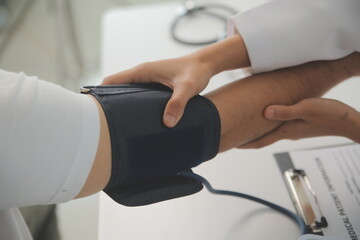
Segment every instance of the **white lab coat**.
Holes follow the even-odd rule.
[[[250,58],[252,73],[263,72],[286,67],[293,66],[312,61],[319,60],[328,60],[341,58],[355,51],[360,52],[360,0],[278,0],[264,4],[245,12],[231,17],[229,22],[228,35],[234,35],[236,28],[243,38]]]
[[[244,39],[249,55],[251,63],[251,68],[253,72],[262,72],[300,64],[314,60],[335,59],[343,57],[355,51],[360,52],[360,0],[279,0],[264,4],[248,11],[237,15],[231,18],[229,22],[229,35],[235,34],[235,29],[237,29]],[[15,240],[27,240],[31,239],[28,231],[17,209],[0,210],[0,239]]]

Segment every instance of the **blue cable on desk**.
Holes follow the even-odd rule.
[[[221,195],[226,195],[238,197],[243,198],[254,201],[267,206],[295,220],[298,224],[300,228],[301,235],[306,234],[307,232],[307,228],[305,223],[303,219],[297,214],[285,208],[271,202],[249,195],[243,193],[225,190],[218,190],[213,188],[207,180],[203,177],[197,174],[189,172],[180,172],[179,175],[182,176],[194,179],[201,182],[207,189],[210,193]]]

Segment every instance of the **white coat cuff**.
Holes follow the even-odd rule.
[[[251,64],[252,72],[264,72],[286,67],[295,66],[308,62],[318,60],[329,60],[341,58],[355,51],[360,51],[360,34],[357,24],[360,19],[358,12],[360,8],[360,1],[354,0],[320,0],[316,1],[310,0],[278,0],[261,5],[243,13],[230,17],[228,35],[233,35],[236,28],[244,40],[247,49]]]

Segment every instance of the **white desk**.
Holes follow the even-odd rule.
[[[128,208],[117,204],[102,193],[100,199],[99,240],[106,240],[120,239],[127,240],[151,239],[164,240],[217,240],[246,239],[274,239],[281,240],[298,239],[299,231],[296,224],[280,214],[256,203],[236,198],[211,195],[204,189],[200,193],[187,197],[164,202],[144,207]],[[197,47],[184,46],[174,42],[169,36],[169,26],[179,4],[170,3],[112,10],[105,15],[103,25],[102,62],[104,76],[133,66],[145,61],[178,56],[194,51]],[[279,170],[272,154],[277,152],[348,142],[345,138],[329,137],[324,137],[293,142],[289,141],[282,141],[271,146],[260,150],[233,150],[220,154],[213,160],[199,166],[193,170],[207,178],[215,188],[234,190],[258,196],[274,202],[288,208],[293,209],[291,201]],[[327,96],[336,98],[360,109],[360,79],[352,79],[340,85],[330,92]],[[215,77],[206,91],[240,77],[241,72],[228,72]],[[255,4],[244,0],[244,6],[238,9],[245,9]],[[237,1],[238,6],[242,1]]]

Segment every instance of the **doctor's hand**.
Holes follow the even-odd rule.
[[[169,127],[174,127],[180,119],[184,111],[186,104],[190,98],[201,92],[207,85],[212,75],[211,69],[206,64],[199,60],[193,55],[183,57],[158,61],[143,63],[131,69],[120,72],[105,78],[102,84],[106,85],[109,84],[132,83],[138,83],[157,82],[167,86],[174,90],[173,91],[172,95],[166,106],[163,119],[164,124]]]
[[[203,91],[208,84],[212,76],[223,71],[243,67],[248,67],[250,64],[245,45],[240,35],[235,35],[217,43],[210,45],[191,54],[182,57],[143,63],[133,68],[106,77],[102,83],[104,85],[130,83],[138,83],[157,82],[167,86],[173,89],[173,93],[165,109],[163,119],[164,124],[168,127],[174,127],[182,117],[186,105],[189,99]]]
[[[277,121],[285,121],[278,128],[263,137],[241,146],[238,148],[260,148],[266,146],[283,139],[297,140],[303,138],[322,136],[343,136],[351,139],[356,142],[360,142],[360,113],[346,104],[332,99],[314,98],[310,98],[301,101],[294,105],[289,106],[277,105],[268,106],[264,111],[264,115],[266,119]]]

